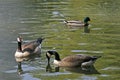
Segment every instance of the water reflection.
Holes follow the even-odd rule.
[[[51,72],[49,73],[58,72],[60,71],[60,68],[63,69],[67,70],[68,71],[76,73],[89,74],[100,74],[96,69],[94,66],[86,67],[88,68],[84,67],[85,68],[77,67],[71,67],[73,68],[68,67],[54,67],[54,70],[50,64],[47,64],[46,68],[46,72]]]
[[[117,31],[119,24],[119,6],[118,0],[114,1],[110,1],[100,0],[99,1],[95,0],[88,1],[76,0],[77,1],[71,0],[0,0],[0,36],[1,36],[0,40],[1,44],[0,49],[1,53],[0,58],[0,64],[1,64],[0,68],[0,72],[4,72],[6,76],[7,74],[7,78],[1,73],[0,75],[0,79],[3,80],[19,80],[19,77],[14,74],[13,75],[14,70],[16,72],[17,65],[13,71],[13,72],[9,72],[16,64],[14,58],[15,42],[16,36],[19,34],[24,36],[29,40],[25,42],[30,42],[31,40],[32,39],[41,35],[45,35],[47,38],[45,45],[44,50],[49,50],[53,48],[52,46],[53,46],[60,51],[64,52],[62,53],[70,52],[70,51],[74,53],[78,52],[83,53],[98,53],[102,54],[106,56],[113,56],[115,60],[114,60],[110,58],[106,60],[106,58],[103,58],[97,66],[101,67],[101,63],[105,61],[109,63],[102,64],[105,66],[108,66],[113,63],[113,61],[118,61],[118,54],[112,54],[115,53],[119,53],[118,48],[113,46],[117,46],[119,41],[118,40],[119,35],[118,34],[119,32]],[[91,18],[93,19],[92,24],[92,29],[91,27],[92,32],[90,33],[90,37],[80,35],[81,32],[77,33],[76,29],[63,29],[64,25],[59,24],[59,22],[61,22],[65,19],[79,19],[85,16],[87,15],[92,17]],[[82,43],[84,44],[77,44],[80,45],[86,45],[82,47],[84,47],[89,46],[94,48],[86,48],[86,50],[73,46],[67,47],[69,46],[63,46],[63,44],[66,45],[71,45],[71,43],[77,41],[77,43],[73,43],[73,44]],[[110,71],[111,76],[110,78],[112,77],[116,77],[115,75],[111,74],[112,72],[113,74],[112,68],[107,67],[103,69],[103,73],[106,74],[105,71]],[[29,73],[29,71],[31,71],[30,67],[24,67],[24,64],[22,64],[22,68],[23,68],[25,73]],[[107,44],[107,46],[99,49],[95,49],[97,48],[99,44],[102,45]],[[51,67],[52,69],[49,70],[49,65],[46,70],[51,72],[55,72],[56,70]],[[113,43],[110,37],[111,36],[113,37],[111,38],[116,38],[116,39]],[[97,43],[96,47],[92,47],[92,43]],[[86,39],[90,39],[91,36],[92,41],[85,41],[87,40]],[[27,76],[29,77],[29,79],[34,76],[24,75]],[[76,70],[67,69],[74,72],[74,71],[78,71]],[[101,51],[105,51],[108,54],[105,54]],[[63,57],[69,54],[62,54]],[[119,65],[115,62],[115,67]],[[42,63],[42,66],[46,67],[46,65]],[[75,33],[79,34],[77,35],[71,35]],[[106,41],[103,39],[105,38],[109,39]],[[7,70],[9,74],[8,75],[5,71]],[[42,74],[42,70],[38,71]],[[89,79],[94,80],[89,77],[86,79]],[[22,80],[28,80],[28,78],[26,78]],[[85,39],[85,40],[81,40],[80,36],[83,39]],[[98,40],[93,39],[98,37]],[[112,11],[111,13],[108,13],[108,11]],[[8,42],[13,41],[12,44]],[[113,11],[114,10],[118,10],[117,12]],[[37,62],[35,66],[39,65],[38,64]],[[112,4],[108,2],[113,2],[113,4]],[[34,67],[33,70],[37,70]],[[63,39],[64,38],[64,40],[60,40],[61,38]],[[83,76],[82,80],[85,78]],[[56,37],[58,38],[56,41]],[[112,46],[110,46],[111,44],[112,42]],[[26,69],[30,69],[26,71]],[[79,72],[77,73],[81,73],[83,72]],[[25,64],[29,65],[28,63]],[[79,70],[82,71],[80,68]],[[103,2],[101,3],[98,2]],[[72,3],[73,5],[70,4]],[[103,3],[108,3],[106,4]],[[95,40],[96,42],[93,41]],[[64,41],[69,41],[67,42]],[[86,44],[83,43],[88,43]],[[118,68],[117,71],[119,70]],[[53,74],[54,75],[57,73]],[[102,75],[105,76],[107,75]]]
[[[17,72],[18,72],[18,74],[23,74],[23,73],[27,73],[25,71],[23,71],[24,66],[22,66],[23,61],[26,59],[26,60],[29,60],[27,62],[35,61],[35,59],[36,57],[41,57],[38,55],[27,57],[26,58],[15,58],[17,61],[21,61],[21,62],[17,62],[18,63]],[[28,71],[27,72],[28,72]]]
[[[31,75],[28,73],[21,75],[22,79],[23,80],[40,80],[42,79],[36,78],[35,78]]]
[[[104,53],[101,51],[94,51],[82,50],[71,50],[71,52],[84,52],[95,53]]]
[[[59,67],[53,67],[56,69],[53,69],[49,63],[48,63],[46,67],[46,72],[51,72],[49,73],[54,72],[59,72]]]
[[[75,72],[76,73],[89,74],[100,74],[96,69],[94,66],[92,66],[88,68],[84,68],[84,69],[80,67],[72,68],[64,68],[68,71]]]

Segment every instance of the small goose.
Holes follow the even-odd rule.
[[[32,57],[36,55],[40,55],[41,53],[41,44],[43,40],[43,38],[38,38],[37,40],[24,44],[22,44],[22,38],[20,35],[17,39],[18,45],[18,47],[16,51],[14,57],[15,55],[16,62],[18,62],[18,70],[19,68],[21,72],[22,71],[21,64],[22,61],[24,61],[28,60]]]
[[[69,21],[65,20],[64,22],[67,26],[74,27],[84,27],[89,25],[88,21],[90,21],[90,18],[89,17],[85,17],[84,20],[84,22],[77,20],[73,20]]]
[[[55,59],[53,63],[57,66],[60,67],[81,67],[81,68],[85,67],[92,66],[97,59],[101,57],[102,56],[90,56],[82,54],[78,54],[69,56],[66,57],[61,60],[59,54],[55,51],[47,51],[46,54],[47,60],[48,58],[48,63],[50,63],[50,59],[51,55],[54,55],[55,57]]]

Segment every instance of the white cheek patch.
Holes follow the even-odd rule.
[[[21,39],[17,38],[17,41],[20,42],[20,40]]]
[[[20,42],[22,41],[22,38],[17,38],[17,41]]]
[[[47,51],[47,55],[50,57],[51,57],[51,53],[50,55]]]

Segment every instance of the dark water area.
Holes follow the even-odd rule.
[[[91,0],[93,1],[87,0],[83,1],[83,0],[32,0],[0,0],[0,80],[106,80],[110,79],[111,80],[119,80],[120,66],[119,61],[120,61],[119,57],[119,53],[120,27],[120,22],[119,24],[120,18],[120,7],[119,9],[120,4],[119,0],[99,0],[101,1],[95,0]],[[73,54],[81,54],[96,55],[103,56],[98,60],[97,60],[93,68],[89,71],[90,72],[81,70],[81,68],[74,69],[70,69],[60,68],[59,72],[55,72],[54,65],[53,67],[52,61],[48,72],[46,72],[46,68],[48,67],[47,62],[45,55],[46,50],[55,50],[59,52],[62,59],[63,57]],[[23,62],[22,65],[23,71],[24,73],[20,75],[17,72],[17,64],[14,57],[14,54],[16,50],[17,45],[16,38],[20,35],[22,36],[25,43],[34,40],[39,37],[45,37],[45,39],[42,44],[42,56],[34,61]],[[91,19],[90,26],[90,33],[84,33],[83,29],[81,28],[68,28],[63,22],[63,20],[83,20],[85,16],[89,16]]]

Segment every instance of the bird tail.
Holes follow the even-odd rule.
[[[92,60],[96,60],[101,57],[103,56],[94,56],[93,55]]]
[[[64,23],[68,23],[68,21],[66,20],[64,20]]]

